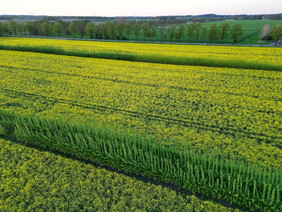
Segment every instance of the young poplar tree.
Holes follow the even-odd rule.
[[[237,43],[239,38],[242,37],[244,32],[243,33],[243,29],[241,25],[239,24],[235,24],[237,25],[233,25],[230,30],[230,31],[233,41],[234,44]]]

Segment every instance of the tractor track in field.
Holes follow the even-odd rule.
[[[228,95],[243,97],[249,97],[259,99],[282,102],[282,98],[263,98],[259,96],[255,95],[248,95],[240,93],[225,92],[219,91],[214,91],[199,89],[192,88],[188,88],[177,86],[166,86],[154,84],[137,82],[128,81],[124,80],[107,78],[103,77],[91,76],[75,74],[58,72],[50,71],[46,70],[42,70],[27,68],[22,68],[10,66],[6,66],[0,65],[0,68],[16,69],[30,71],[35,72],[39,72],[43,73],[61,75],[75,77],[90,79],[94,79],[99,80],[108,81],[116,83],[132,84],[133,85],[144,86],[157,88],[166,87],[166,88],[178,90],[183,91],[194,92],[213,93],[217,93],[221,94]]]
[[[216,75],[232,77],[236,77],[243,76],[239,74],[229,73],[213,72],[201,71],[197,71],[197,73],[202,73],[210,75]],[[47,71],[45,70],[41,70],[30,68],[21,67],[17,67],[5,65],[0,65],[0,68],[18,69],[21,69],[33,71]],[[262,76],[258,76],[242,75],[245,77],[248,77],[256,79],[261,79],[274,80],[276,79],[272,77]],[[214,67],[213,68],[223,69],[226,67]],[[124,61],[127,62],[134,63],[138,61]],[[165,65],[171,65],[178,66],[180,65],[171,64],[167,64]],[[91,58],[94,59],[98,59],[103,60],[103,58]],[[68,55],[58,55],[61,56],[70,56]],[[235,69],[241,69],[239,68],[232,68]],[[38,52],[30,52],[32,53],[36,53]],[[39,54],[43,54],[45,53],[37,53]],[[201,66],[204,67],[209,67],[207,66]],[[259,70],[257,71],[261,71],[263,70]],[[278,78],[281,79],[282,81],[282,78]],[[77,57],[75,56],[74,56],[72,57]],[[156,64],[159,65],[159,63]],[[145,61],[144,63],[146,63]],[[164,71],[163,69],[162,71]]]
[[[282,136],[271,136],[260,133],[251,132],[236,128],[227,127],[220,127],[213,125],[209,125],[192,121],[186,120],[181,120],[173,118],[166,117],[158,115],[144,113],[136,111],[132,111],[123,109],[116,108],[100,105],[85,103],[81,103],[74,101],[63,99],[51,97],[47,97],[42,95],[29,93],[21,91],[16,91],[8,89],[0,89],[7,95],[13,97],[17,97],[31,99],[41,99],[55,103],[60,103],[82,108],[94,110],[105,111],[117,112],[124,115],[129,116],[136,118],[143,118],[148,121],[152,120],[157,121],[166,122],[164,123],[179,125],[184,127],[191,128],[190,127],[202,130],[215,132],[228,135],[234,136],[248,137],[246,138],[256,139],[257,142],[271,143],[271,145],[280,149],[282,148],[280,140],[282,139]]]

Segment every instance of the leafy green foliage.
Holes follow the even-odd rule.
[[[154,179],[159,179],[166,183],[175,184],[196,193],[200,193],[217,198],[223,199],[237,205],[247,207],[252,210],[262,209],[267,210],[275,210],[279,208],[281,204],[281,200],[279,195],[281,191],[281,171],[271,169],[266,167],[254,166],[241,157],[231,154],[220,155],[218,152],[206,149],[200,150],[194,149],[193,147],[185,148],[174,146],[167,147],[160,145],[158,139],[150,139],[136,135],[118,133],[112,130],[95,126],[79,124],[70,124],[63,122],[33,117],[27,117],[2,113],[1,114],[0,122],[8,122],[15,126],[14,134],[15,138],[30,145],[39,146],[54,151],[65,153],[78,158],[88,160],[120,170],[137,174]]]
[[[232,40],[233,38],[233,43],[237,43],[239,38],[242,36],[243,36],[243,29],[241,25],[233,25],[230,31],[231,32]]]
[[[2,136],[6,134],[5,128],[0,124],[0,136]]]
[[[279,39],[282,39],[282,25],[279,24],[277,25],[276,26],[272,28],[271,33],[272,37],[274,41],[278,42]]]

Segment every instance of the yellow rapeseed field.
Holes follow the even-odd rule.
[[[280,48],[271,48],[263,47],[259,48],[251,47],[225,46],[216,46],[194,45],[181,45],[159,44],[130,43],[110,42],[99,42],[67,40],[19,38],[0,38],[0,45],[7,46],[55,47],[74,52],[78,51],[95,52],[108,52],[130,54],[136,55],[141,58],[144,57],[148,58],[163,57],[165,58],[161,61],[166,63],[165,59],[169,59],[173,58],[175,61],[187,58],[195,58],[206,59],[235,62],[242,62],[278,65],[282,66],[282,52]]]
[[[25,114],[72,120],[97,121],[122,130],[136,131],[143,134],[171,138],[170,142],[185,144],[191,144],[198,147],[211,147],[229,152],[236,152],[246,157],[253,162],[270,165],[277,168],[281,167],[281,103],[281,72],[270,71],[192,66],[169,65],[88,58],[8,51],[0,51],[0,109]],[[114,48],[115,43],[87,42],[88,46],[81,41],[79,48]],[[174,47],[166,44],[164,54],[173,54],[173,49],[181,54],[183,46]],[[239,48],[227,47],[221,56],[226,57],[230,53],[239,55]],[[52,45],[68,42],[65,48],[70,48],[78,43],[74,41],[54,41]],[[191,50],[190,54],[197,54],[196,51],[204,51],[204,47],[190,46]],[[246,59],[257,60],[256,56],[248,57],[248,47],[240,56]],[[206,54],[220,55],[220,47],[209,48],[211,52]],[[275,48],[266,58],[276,60],[278,52]],[[141,44],[130,50],[138,52],[142,50],[146,45]],[[129,51],[132,44],[122,44],[123,51]],[[34,43],[39,42],[43,45],[47,40],[37,39]],[[263,49],[258,49],[258,55],[263,56]],[[265,48],[265,55],[269,49]],[[152,48],[151,52],[157,51]]]
[[[61,211],[80,211],[83,209],[89,211],[144,211],[151,210],[174,211],[240,211],[242,210],[229,208],[223,206],[210,200],[203,200],[193,195],[188,195],[180,193],[172,189],[146,182],[118,173],[114,172],[88,164],[48,152],[44,152],[5,140],[0,139],[0,174],[1,178],[0,189],[1,193],[0,204],[0,211],[21,211],[24,209],[28,211],[56,210]]]

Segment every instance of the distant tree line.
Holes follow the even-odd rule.
[[[278,14],[272,14],[264,15],[264,19],[273,20],[282,20],[282,13]]]
[[[52,36],[59,37],[76,37],[94,39],[125,40],[135,40],[152,41],[157,40],[161,42],[167,41],[172,42],[209,42],[211,43],[218,42],[222,43],[227,42],[237,43],[242,37],[244,33],[242,26],[240,24],[230,25],[226,22],[222,22],[220,25],[212,24],[208,27],[203,26],[203,24],[199,22],[194,22],[187,24],[178,24],[168,25],[167,20],[143,21],[136,21],[128,22],[123,18],[118,19],[120,20],[115,21],[96,23],[86,20],[75,20],[70,22],[61,20],[51,21],[48,20],[30,21],[19,23],[13,20],[9,20],[6,22],[0,22],[0,36],[44,36],[48,37]],[[278,42],[281,38],[281,25],[276,25],[271,31],[272,39]]]
[[[207,39],[211,44],[215,41],[220,41],[220,43],[223,43],[226,38],[230,35],[233,43],[237,43],[240,37],[241,38],[242,37],[244,32],[242,26],[238,24],[231,26],[227,22],[223,22],[221,25],[213,24],[209,26],[209,28],[204,27],[200,22],[196,22],[198,23],[192,23],[185,25],[171,26],[167,29],[169,38],[170,38],[171,43],[174,39],[179,42],[184,35],[185,31],[186,33],[188,38],[188,42],[191,42],[194,37],[196,43],[201,42],[202,42]]]

